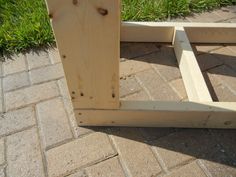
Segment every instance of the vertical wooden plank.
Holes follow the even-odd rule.
[[[114,109],[119,107],[119,66],[120,34],[120,0],[46,0],[50,17],[63,65],[74,108],[99,108]]]
[[[176,27],[176,30],[174,39],[173,44],[174,42],[174,48],[177,60],[178,60],[179,66],[184,83],[188,97],[189,101],[210,102],[212,101],[212,99],[202,74],[195,56],[193,52],[190,44],[184,29],[183,27]]]

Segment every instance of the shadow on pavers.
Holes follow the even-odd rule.
[[[216,48],[221,45],[221,48],[225,47],[227,45],[221,44],[197,44],[203,46],[215,46],[215,50],[211,51],[210,53],[206,52],[198,52],[194,45],[192,45],[193,50],[197,59],[199,66],[202,72],[207,85],[213,99],[213,101],[218,101],[220,100],[215,92],[213,84],[210,79],[207,73],[212,74],[218,76],[222,75],[223,76],[227,76],[235,78],[236,83],[236,50],[234,53],[228,49],[230,54],[222,54],[216,53],[220,48]],[[151,64],[155,67],[156,66],[164,65],[174,69],[178,67],[178,63],[175,54],[174,49],[172,45],[168,43],[121,43],[121,55],[122,61],[127,61],[132,60],[144,62]],[[231,44],[234,46],[236,44]],[[230,46],[228,43],[227,46]]]
[[[104,132],[111,136],[115,136],[145,144],[157,150],[162,158],[166,155],[162,154],[166,151],[171,152],[173,156],[168,157],[175,161],[178,157],[173,154],[178,153],[191,156],[196,159],[200,159],[222,165],[225,167],[236,168],[236,130],[224,129],[193,129],[171,128],[138,128],[116,127],[84,127],[96,132]],[[173,46],[154,43],[145,44],[143,43],[132,45],[125,43],[121,47],[122,52],[120,57],[126,59],[122,61],[129,60],[143,61],[152,64],[165,65],[173,67],[178,67],[177,60],[176,62]],[[236,65],[230,65],[231,62],[236,63],[236,56],[226,55],[211,53],[213,59],[221,61],[220,64],[212,67],[210,65],[207,71],[214,74],[219,75],[231,76],[236,78]],[[149,50],[150,46],[155,45],[154,50]],[[227,70],[214,68],[222,68],[222,66],[227,67]],[[201,55],[209,55],[209,53],[202,52]],[[210,82],[208,78],[206,81],[209,87]],[[198,61],[201,69],[203,70],[201,63]],[[193,48],[193,49],[196,54],[197,50]],[[138,52],[140,56],[136,56]],[[173,166],[169,168],[176,168]],[[215,98],[216,102],[217,98]]]
[[[15,57],[20,55],[21,54],[25,55],[25,54],[29,53],[33,53],[37,55],[40,55],[41,52],[45,52],[47,53],[48,51],[53,49],[56,48],[56,44],[54,43],[50,45],[44,45],[36,47],[29,48],[22,51],[18,51],[6,53],[7,52],[3,53],[4,52],[0,51],[0,61],[3,62],[7,61],[8,60],[15,60]]]
[[[231,167],[236,168],[236,130],[212,129],[193,129],[171,128],[139,128],[117,127],[85,127],[94,131],[107,133],[108,135],[121,137],[130,140],[135,141],[146,144],[157,150],[157,151],[164,160],[165,158],[164,152],[168,151],[171,152],[173,156],[168,156],[169,160],[177,160],[178,156],[175,156],[173,153],[180,153],[184,155],[188,155],[194,157],[192,158],[201,159]],[[183,162],[180,166],[186,163]],[[169,167],[174,168],[175,166]]]

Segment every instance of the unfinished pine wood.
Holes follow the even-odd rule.
[[[61,57],[69,90],[71,95],[74,108],[103,108],[110,109],[119,107],[119,72],[120,28],[120,0],[80,0],[46,0],[48,7],[48,9],[57,43]]]
[[[192,43],[232,43],[236,43],[236,26],[235,28],[217,27],[186,27],[185,30],[189,39],[191,42]]]
[[[78,124],[82,126],[126,126],[149,127],[180,127],[203,128],[236,128],[236,108],[235,103],[229,102],[211,102],[207,103],[187,102],[170,102],[146,101],[121,101],[121,108],[118,110],[75,110],[76,115]]]
[[[183,27],[176,27],[175,35],[173,43],[174,45],[174,49],[177,60],[179,64],[179,68],[182,76],[185,87],[188,97],[189,101],[196,101],[207,102],[212,101],[212,99],[209,92],[202,74],[195,56],[193,52],[190,44],[186,34]]]
[[[121,41],[126,42],[171,42],[173,38],[174,31],[174,27],[172,26],[163,26],[165,25],[155,26],[147,24],[141,24],[135,23],[123,22],[121,28]]]
[[[236,23],[190,23],[168,22],[123,22],[121,28],[121,41],[134,42],[171,42],[174,34],[174,27],[184,27],[188,36],[190,42],[193,43],[236,43]]]

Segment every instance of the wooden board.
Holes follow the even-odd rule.
[[[188,36],[190,43],[236,43],[236,23],[187,23],[189,22],[184,23],[174,22],[122,22],[121,29],[121,41],[132,42],[172,42],[174,34],[174,27],[184,27]]]
[[[118,110],[75,110],[77,121],[80,126],[132,126],[145,127],[180,127],[203,128],[236,128],[236,104],[231,102],[211,102],[207,103],[189,102],[164,102],[152,101],[154,102],[146,101],[121,101],[121,108]]]
[[[184,29],[183,27],[176,27],[175,35],[173,43],[174,45],[174,49],[178,63],[179,63],[179,67],[185,87],[188,96],[188,100],[191,101],[200,101],[205,102],[212,101],[212,99],[204,79],[200,69],[196,58],[194,54],[188,39]]]
[[[236,41],[236,26],[235,28],[219,27],[186,27],[185,30],[189,39],[191,43],[235,43]]]
[[[120,0],[91,0],[87,1],[73,0],[47,0],[48,9],[60,54],[61,56],[66,77],[73,104],[75,108],[106,108],[106,109],[119,107],[119,68],[120,34]]]
[[[121,41],[124,42],[166,42],[170,42],[173,40],[174,28],[175,27],[167,26],[154,26],[146,24],[142,25],[142,24],[123,22],[121,28]]]

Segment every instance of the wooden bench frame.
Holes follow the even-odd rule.
[[[78,125],[83,126],[130,126],[153,127],[180,127],[203,128],[236,128],[236,102],[213,102],[195,56],[191,47],[190,43],[236,43],[236,24],[222,23],[197,23],[153,22],[120,22],[120,4],[119,0],[76,0],[69,1],[65,0],[46,0],[48,9],[62,62]],[[120,41],[131,42],[156,42],[173,43],[174,49],[188,97],[189,102],[151,101],[120,101],[119,96],[119,77]]]

